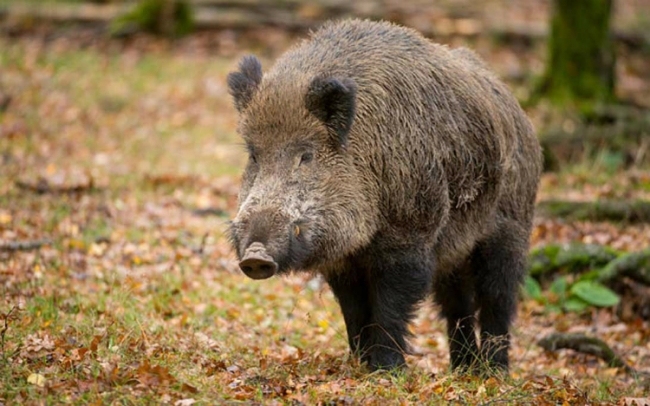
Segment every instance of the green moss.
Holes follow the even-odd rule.
[[[646,250],[624,254],[613,260],[600,270],[597,276],[599,281],[605,283],[610,281],[623,274],[641,283],[647,284],[650,283],[650,249],[646,249]]]
[[[574,243],[566,245],[556,244],[551,244],[532,250],[529,257],[529,273],[533,278],[540,279],[547,275],[553,276],[557,272],[561,270],[570,273],[579,273],[591,269],[601,267],[618,257],[619,253],[614,249],[604,246]]]
[[[118,36],[138,31],[143,31],[156,34],[176,37],[185,35],[191,32],[194,26],[194,20],[191,6],[186,1],[180,0],[141,0],[131,11],[113,21],[110,28],[111,35]],[[173,9],[171,12],[170,21],[165,21],[164,8],[167,1],[171,1]]]

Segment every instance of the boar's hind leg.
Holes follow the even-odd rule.
[[[344,318],[351,352],[356,355],[360,355],[360,350],[362,343],[367,342],[366,332],[363,328],[370,323],[370,305],[368,295],[368,283],[364,274],[345,271],[329,276],[327,280],[340,305]]]
[[[451,369],[469,370],[477,364],[478,356],[478,347],[475,332],[475,322],[474,289],[473,282],[467,273],[467,263],[456,269],[445,271],[438,271],[434,278],[433,292],[435,301],[441,306],[441,314],[446,320],[450,351]]]
[[[494,233],[484,240],[478,243],[472,254],[472,266],[476,276],[476,296],[479,313],[480,336],[481,346],[480,350],[482,359],[487,361],[488,372],[495,369],[508,371],[509,328],[516,312],[516,303],[519,287],[524,275],[525,261],[528,243],[527,234],[523,228],[513,222],[504,224]]]

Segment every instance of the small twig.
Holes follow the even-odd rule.
[[[38,240],[32,240],[14,241],[10,241],[0,242],[0,252],[28,251],[38,249],[44,245],[51,244],[53,240],[47,239],[42,239]]]
[[[217,208],[204,208],[202,209],[193,209],[192,214],[200,217],[211,216],[215,216],[222,217],[228,214],[225,210]]]
[[[4,325],[2,329],[1,331],[0,329],[0,346],[3,358],[4,358],[5,350],[5,336],[9,326],[9,318],[12,312],[14,311],[16,307],[12,305],[12,307],[6,314],[2,314],[2,317],[4,321]]]
[[[611,367],[621,368],[628,373],[636,374],[636,370],[629,365],[619,356],[603,341],[594,337],[589,337],[583,334],[559,333],[553,333],[540,340],[538,344],[547,351],[555,351],[561,349],[568,349],[595,356],[605,361]]]
[[[201,242],[201,244],[197,252],[201,255],[204,253],[205,245],[209,234],[206,232],[203,236]]]

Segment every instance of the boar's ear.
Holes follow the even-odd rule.
[[[317,118],[325,124],[325,125],[335,137],[336,146],[344,146],[354,118],[355,108],[356,84],[352,79],[339,79],[328,77],[315,77],[309,85],[305,98],[306,108]]]
[[[262,79],[262,71],[261,64],[255,56],[251,55],[242,58],[239,64],[239,71],[232,72],[228,75],[227,80],[229,91],[233,98],[236,109],[241,112],[247,107],[258,87]]]

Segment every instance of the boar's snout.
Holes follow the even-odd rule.
[[[266,251],[265,245],[257,242],[250,245],[246,250],[242,259],[239,264],[241,270],[249,277],[253,279],[265,279],[274,275],[278,269],[278,265]]]

